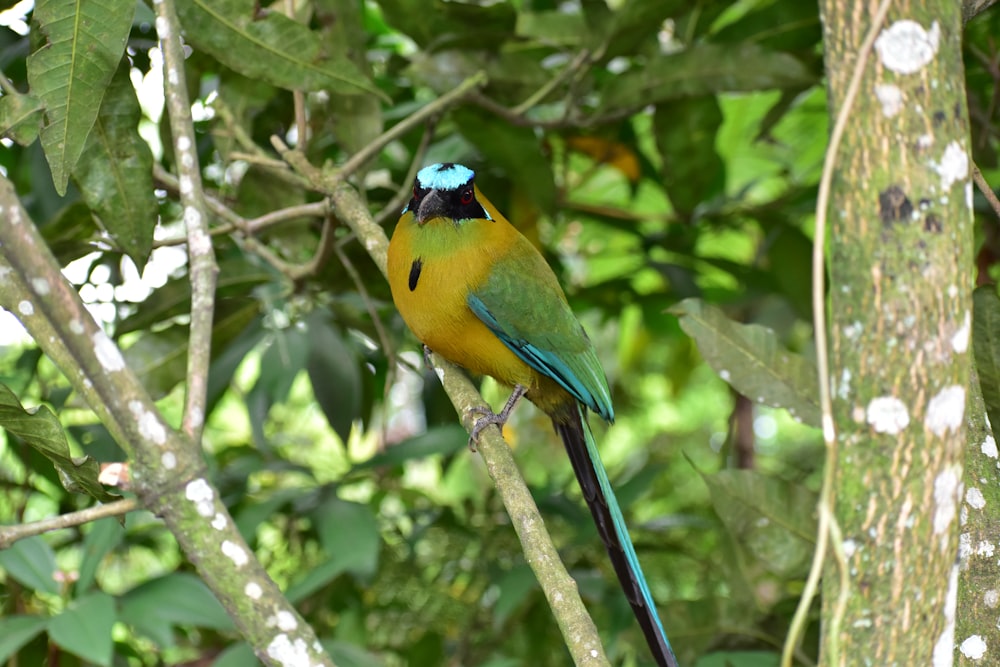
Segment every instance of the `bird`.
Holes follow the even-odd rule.
[[[479,190],[472,168],[448,162],[428,165],[417,172],[410,197],[395,228],[388,248],[387,275],[393,300],[404,321],[425,347],[476,375],[488,375],[514,390],[499,414],[482,408],[471,433],[473,442],[491,424],[501,428],[522,396],[548,415],[562,441],[618,579],[659,667],[676,667],[677,661],[665,632],[587,419],[588,409],[612,424],[614,409],[606,375],[589,338],[570,307],[554,272],[534,245],[510,223]]]

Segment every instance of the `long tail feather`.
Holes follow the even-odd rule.
[[[562,439],[579,483],[624,592],[642,629],[650,649],[660,667],[677,667],[677,662],[658,615],[621,512],[581,406],[570,413],[568,421],[553,420],[554,426]]]

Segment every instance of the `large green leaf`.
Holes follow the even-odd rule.
[[[153,231],[157,221],[158,205],[154,192],[152,176],[152,154],[147,143],[137,134],[141,111],[129,75],[128,63],[123,61],[105,93],[97,120],[88,136],[84,152],[71,172],[83,199],[114,240],[132,259],[141,274],[152,247]]]
[[[370,506],[343,500],[337,497],[331,497],[313,512],[312,516],[320,538],[320,542],[329,557],[329,561],[336,563],[339,567],[360,577],[372,577],[377,570],[379,555],[382,541],[376,517]]]
[[[6,91],[0,99],[0,135],[9,137],[22,146],[26,146],[32,143],[38,135],[44,107],[40,100],[29,95]]]
[[[451,424],[432,428],[424,433],[390,446],[383,451],[356,465],[354,469],[361,469],[386,466],[395,466],[412,459],[420,459],[439,454],[450,454],[460,450],[468,444],[468,433],[461,427],[455,424]]]
[[[984,285],[976,289],[973,294],[973,346],[976,368],[987,413],[991,424],[996,428],[1000,427],[1000,299],[997,295],[995,285]]]
[[[754,555],[757,561],[772,573],[785,577],[802,576],[812,555],[815,538],[815,509],[818,495],[801,485],[766,476],[752,470],[724,470],[703,477],[709,488],[714,508],[736,542]]]
[[[165,395],[185,377],[189,328],[185,325],[174,325],[163,330],[146,332],[132,345],[123,352],[126,362],[142,380],[144,385],[153,397],[157,399]],[[212,330],[212,349],[213,359],[233,340],[238,337],[259,314],[260,304],[256,299],[246,297],[223,299],[218,303]]]
[[[818,81],[818,75],[793,56],[783,53],[769,51],[755,44],[742,44],[731,46],[700,43],[678,52],[656,57],[643,66],[632,69],[610,79],[601,94],[601,108],[605,111],[637,108],[686,96],[697,96],[726,92],[740,92],[802,87]]]
[[[16,542],[10,547],[0,551],[0,566],[14,579],[26,587],[36,591],[57,595],[60,591],[54,575],[56,570],[55,555],[52,549],[41,536],[33,536]]]
[[[41,140],[52,174],[52,179],[59,194],[65,194],[69,177],[82,154],[89,134],[97,118],[103,96],[122,57],[136,7],[134,0],[39,0],[32,15],[34,27],[45,35],[46,42],[27,58],[27,74],[32,94],[45,104],[45,122],[41,131]]]
[[[192,574],[176,572],[144,582],[120,597],[121,619],[156,641],[162,646],[171,646],[173,642],[173,627],[178,625],[202,627],[224,631],[232,629],[232,622],[222,606],[201,580]]]
[[[671,308],[670,312],[678,316],[683,330],[696,341],[703,357],[718,374],[735,389],[752,400],[774,407],[785,408],[796,418],[808,425],[819,426],[818,381],[815,366],[804,358],[781,347],[776,335],[772,330],[762,326],[741,324],[728,319],[722,311],[695,298],[688,298]]]
[[[252,0],[179,0],[176,4],[186,37],[195,48],[203,50],[234,70],[248,77],[261,79],[281,88],[311,91],[326,89],[336,93],[355,93],[367,91],[387,100],[384,95],[348,58],[331,56],[318,35],[306,26],[276,11],[260,12],[259,4]]]
[[[725,165],[715,149],[716,135],[723,119],[722,112],[714,95],[676,99],[669,104],[657,106],[653,119],[656,142],[662,159],[663,184],[674,207],[680,215],[690,219],[697,206],[724,193],[725,185]]]
[[[342,440],[346,442],[354,420],[358,418],[361,404],[361,379],[357,355],[345,343],[342,335],[321,311],[314,311],[307,320],[308,356],[306,360],[306,366],[316,400],[330,425]]]
[[[77,457],[72,455],[62,427],[57,417],[48,407],[43,405],[33,410],[24,409],[15,395],[4,385],[0,383],[0,427],[23,440],[54,463],[65,488],[73,493],[85,493],[102,502],[114,501],[118,496],[109,492],[98,482],[99,464],[89,456]]]
[[[111,666],[113,653],[113,643],[112,630],[117,618],[114,599],[104,592],[97,591],[83,597],[73,600],[63,612],[50,620],[49,627],[49,635],[52,640],[66,650],[90,662],[107,667]]]
[[[545,212],[555,209],[556,187],[550,161],[543,155],[538,138],[530,128],[513,126],[491,115],[472,109],[462,109],[455,112],[453,116],[460,132],[484,154],[489,164],[499,166],[515,184],[529,194],[536,205]]]
[[[113,517],[108,517],[91,523],[83,541],[83,551],[79,574],[75,587],[77,592],[86,591],[93,584],[95,575],[105,556],[120,543],[124,535],[124,531],[120,521]]]
[[[25,645],[45,630],[49,622],[49,618],[44,616],[14,615],[0,618],[0,663],[5,663]]]

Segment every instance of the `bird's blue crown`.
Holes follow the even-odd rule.
[[[416,180],[420,187],[437,190],[454,190],[469,182],[476,175],[473,171],[463,165],[455,163],[437,163],[425,167],[418,172]]]

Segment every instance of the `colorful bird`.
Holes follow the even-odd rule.
[[[444,163],[422,168],[416,177],[411,198],[393,234],[388,251],[388,275],[393,299],[405,322],[421,342],[446,359],[479,375],[488,375],[515,389],[500,414],[486,412],[473,427],[473,438],[492,423],[502,427],[517,401],[524,395],[548,415],[564,444],[577,478],[622,587],[659,666],[676,667],[675,660],[585,415],[588,408],[613,423],[614,413],[606,377],[589,338],[571,310],[554,273],[536,248],[502,216],[475,186],[475,172],[460,164]]]

